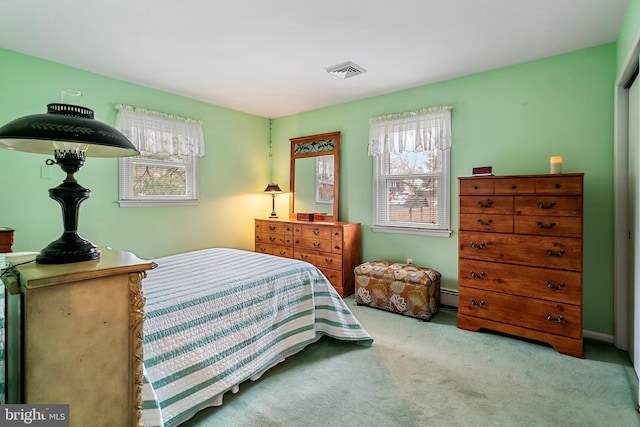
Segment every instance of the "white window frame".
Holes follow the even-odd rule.
[[[121,207],[184,206],[191,206],[199,204],[199,158],[205,155],[204,139],[201,121],[119,104],[115,106],[119,111],[115,126],[128,137],[140,152],[140,156],[119,158],[119,198],[118,202]],[[152,167],[176,167],[185,169],[186,190],[184,195],[134,195],[134,168],[140,164]]]
[[[439,150],[438,155],[441,161],[440,171],[431,173],[410,175],[389,175],[384,173],[388,168],[389,157],[388,153],[373,157],[373,171],[374,181],[373,185],[374,195],[373,222],[371,229],[375,232],[383,232],[403,234],[424,235],[438,237],[449,237],[451,233],[450,226],[450,150]],[[438,218],[442,220],[437,224],[390,221],[388,217],[390,206],[388,194],[389,190],[388,182],[400,179],[409,179],[435,176],[438,182],[437,189],[438,211]]]
[[[450,149],[451,143],[450,120],[450,107],[436,107],[419,111],[370,119],[371,128],[369,146],[369,153],[373,161],[373,217],[371,229],[376,232],[447,237],[451,236],[451,209]],[[437,181],[437,213],[438,223],[392,221],[389,214],[391,206],[389,198],[390,190],[390,182],[402,179],[412,179],[422,177],[435,177]],[[439,167],[437,171],[416,174],[398,175],[389,174],[390,151],[399,155],[406,152],[418,152],[427,151],[437,152]],[[422,121],[416,126],[416,117],[428,117],[427,121]],[[434,121],[428,116],[433,113]],[[445,116],[447,120],[440,120]]]

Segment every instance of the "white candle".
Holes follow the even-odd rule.
[[[561,174],[562,172],[562,156],[554,156],[550,158],[550,173],[553,174]]]

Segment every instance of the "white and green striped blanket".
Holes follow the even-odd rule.
[[[328,281],[317,268],[305,262],[240,250],[215,248],[161,258],[155,261],[158,265],[143,282],[143,291],[146,298],[144,332],[145,399],[144,425],[168,427],[178,425],[205,407],[222,404],[222,395],[228,391],[236,392],[240,383],[258,377],[267,369],[325,335],[338,339],[371,346],[372,340]]]

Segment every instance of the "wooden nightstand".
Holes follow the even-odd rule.
[[[127,252],[101,249],[102,255],[99,260],[62,264],[38,264],[32,261],[36,255],[6,256],[7,267],[14,266],[13,273],[2,277],[8,292],[6,324],[7,341],[6,364],[8,376],[7,403],[54,404],[69,404],[71,426],[142,426],[142,334],[144,317],[142,287],[142,280],[154,264],[140,259]]]
[[[7,253],[12,252],[12,248],[14,236],[14,230],[10,228],[0,227],[0,253]]]

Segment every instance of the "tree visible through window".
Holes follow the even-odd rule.
[[[389,221],[428,223],[438,223],[436,207],[438,203],[437,188],[437,176],[433,175],[438,171],[438,157],[432,153],[407,153],[403,154],[389,154],[389,169],[387,183],[389,191]]]
[[[133,182],[133,196],[183,196],[187,194],[186,169],[184,166],[174,166],[172,167],[147,165],[134,163]]]

